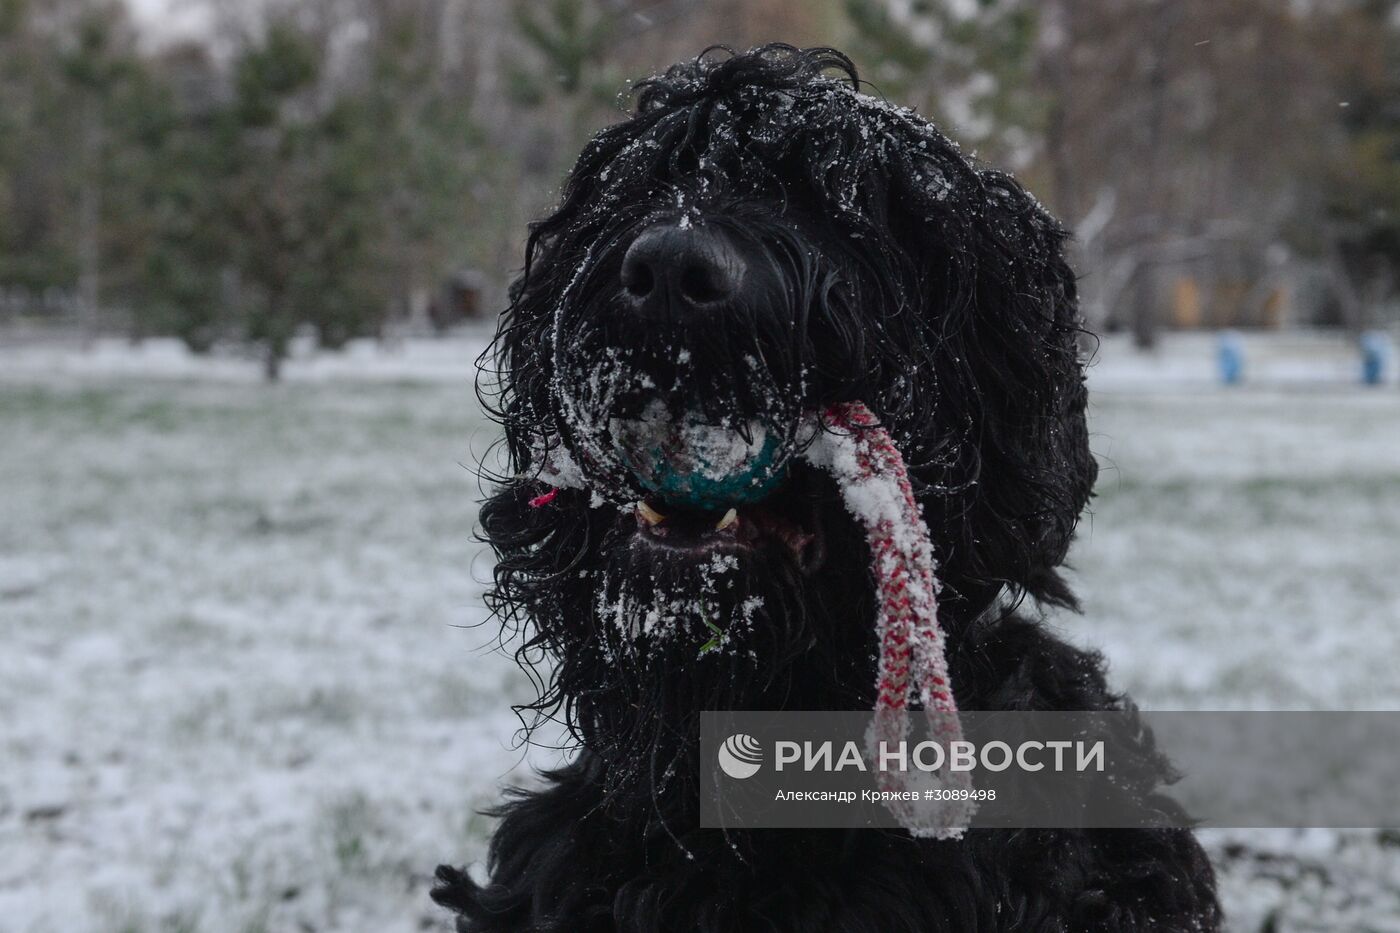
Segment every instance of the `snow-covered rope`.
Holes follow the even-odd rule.
[[[929,724],[931,738],[948,749],[963,737],[947,665],[944,635],[937,618],[938,583],[931,546],[903,459],[887,430],[862,402],[834,405],[822,415],[823,428],[804,454],[811,464],[832,473],[847,509],[864,528],[871,553],[871,570],[876,589],[879,654],[874,717],[866,737],[872,759],[878,762],[880,744],[892,748],[906,740],[910,731],[908,708],[911,696],[917,695]],[[972,811],[971,800],[930,800],[931,804],[891,803],[893,814],[915,835],[939,838],[958,837]],[[881,789],[890,791],[971,790],[968,773],[948,770],[942,776],[920,772],[916,780],[900,772],[876,771]]]

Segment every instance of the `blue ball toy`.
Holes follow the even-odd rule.
[[[751,421],[743,433],[734,425],[707,423],[693,413],[677,420],[662,412],[652,411],[635,420],[615,421],[611,428],[619,457],[643,488],[667,504],[682,508],[716,510],[763,499],[781,482],[787,458],[783,453],[782,435],[771,427]]]

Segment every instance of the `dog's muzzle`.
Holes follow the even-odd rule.
[[[551,391],[561,438],[598,494],[619,505],[647,498],[666,508],[720,512],[766,499],[780,484],[797,449],[804,406],[801,370],[790,347],[773,345],[773,331],[792,335],[793,326],[774,327],[792,297],[774,284],[779,280],[761,245],[728,221],[696,219],[687,214],[649,223],[626,244],[618,266],[599,258],[597,279],[589,279],[556,310]]]

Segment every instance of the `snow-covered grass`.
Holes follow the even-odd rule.
[[[1400,709],[1400,392],[1314,386],[1307,389],[1127,391],[1106,388],[1092,395],[1093,444],[1102,466],[1097,495],[1071,558],[1086,614],[1055,620],[1069,638],[1104,650],[1115,682],[1148,709]],[[1243,931],[1400,930],[1400,833],[1371,831],[1215,831],[1202,833],[1217,863],[1232,929]]]
[[[0,351],[0,931],[225,933],[447,929],[425,895],[435,862],[480,859],[490,825],[473,811],[496,800],[502,783],[527,775],[508,705],[530,691],[510,661],[490,653],[479,595],[490,564],[471,538],[478,490],[468,465],[493,437],[469,388],[479,338],[293,362],[285,386],[260,386],[251,360],[191,361],[169,347]],[[1053,619],[1069,638],[1104,649],[1116,680],[1149,708],[1400,708],[1400,391],[1354,389],[1338,380],[1217,390],[1189,344],[1143,367],[1109,344],[1092,380],[1094,446],[1105,462],[1097,500],[1073,556],[1087,615]],[[1400,912],[1400,837],[1372,832],[1212,832],[1206,837],[1221,866],[1223,892],[1238,930],[1395,930]]]
[[[490,438],[468,383],[316,380],[269,388],[256,382],[14,373],[0,389],[0,460],[4,519],[0,526],[0,928],[6,931],[407,931],[445,925],[425,895],[435,861],[480,858],[488,824],[473,812],[497,799],[502,781],[519,761],[509,703],[528,694],[512,663],[480,650],[490,633],[467,627],[483,619],[479,592],[489,569],[472,537],[478,484],[467,465]],[[457,344],[466,373],[475,351]]]

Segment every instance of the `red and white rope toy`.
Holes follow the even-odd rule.
[[[963,737],[946,661],[944,635],[936,617],[938,585],[931,545],[902,457],[888,432],[863,402],[850,402],[831,406],[821,416],[820,430],[813,419],[812,440],[802,455],[811,463],[833,475],[847,510],[864,528],[871,554],[871,571],[878,603],[876,624],[879,643],[876,704],[866,740],[871,759],[878,764],[881,746],[892,749],[908,739],[911,729],[909,705],[916,696],[928,721],[930,737],[947,751]],[[899,799],[887,804],[899,822],[915,836],[952,839],[961,835],[976,806],[968,799],[956,799],[971,788],[970,775],[945,768],[942,772],[875,771],[881,790],[905,794],[916,791],[921,802]],[[529,501],[533,508],[551,503],[558,487],[586,488],[586,481],[561,444],[556,443],[542,459],[540,478],[556,487]],[[950,800],[946,794],[925,798],[925,791],[954,791]]]
[[[862,402],[834,405],[822,415],[823,429],[804,454],[810,463],[833,474],[847,509],[864,528],[871,553],[871,570],[876,589],[879,650],[875,715],[866,737],[872,759],[878,762],[880,745],[894,749],[910,732],[908,709],[911,697],[917,694],[930,728],[930,737],[944,747],[963,738],[945,656],[945,638],[937,619],[938,584],[931,545],[903,460],[887,430]],[[973,810],[971,801],[954,799],[919,805],[899,801],[889,805],[898,820],[915,835],[939,838],[959,837]],[[955,790],[971,790],[967,772],[914,773],[876,771],[881,790],[896,791]]]

